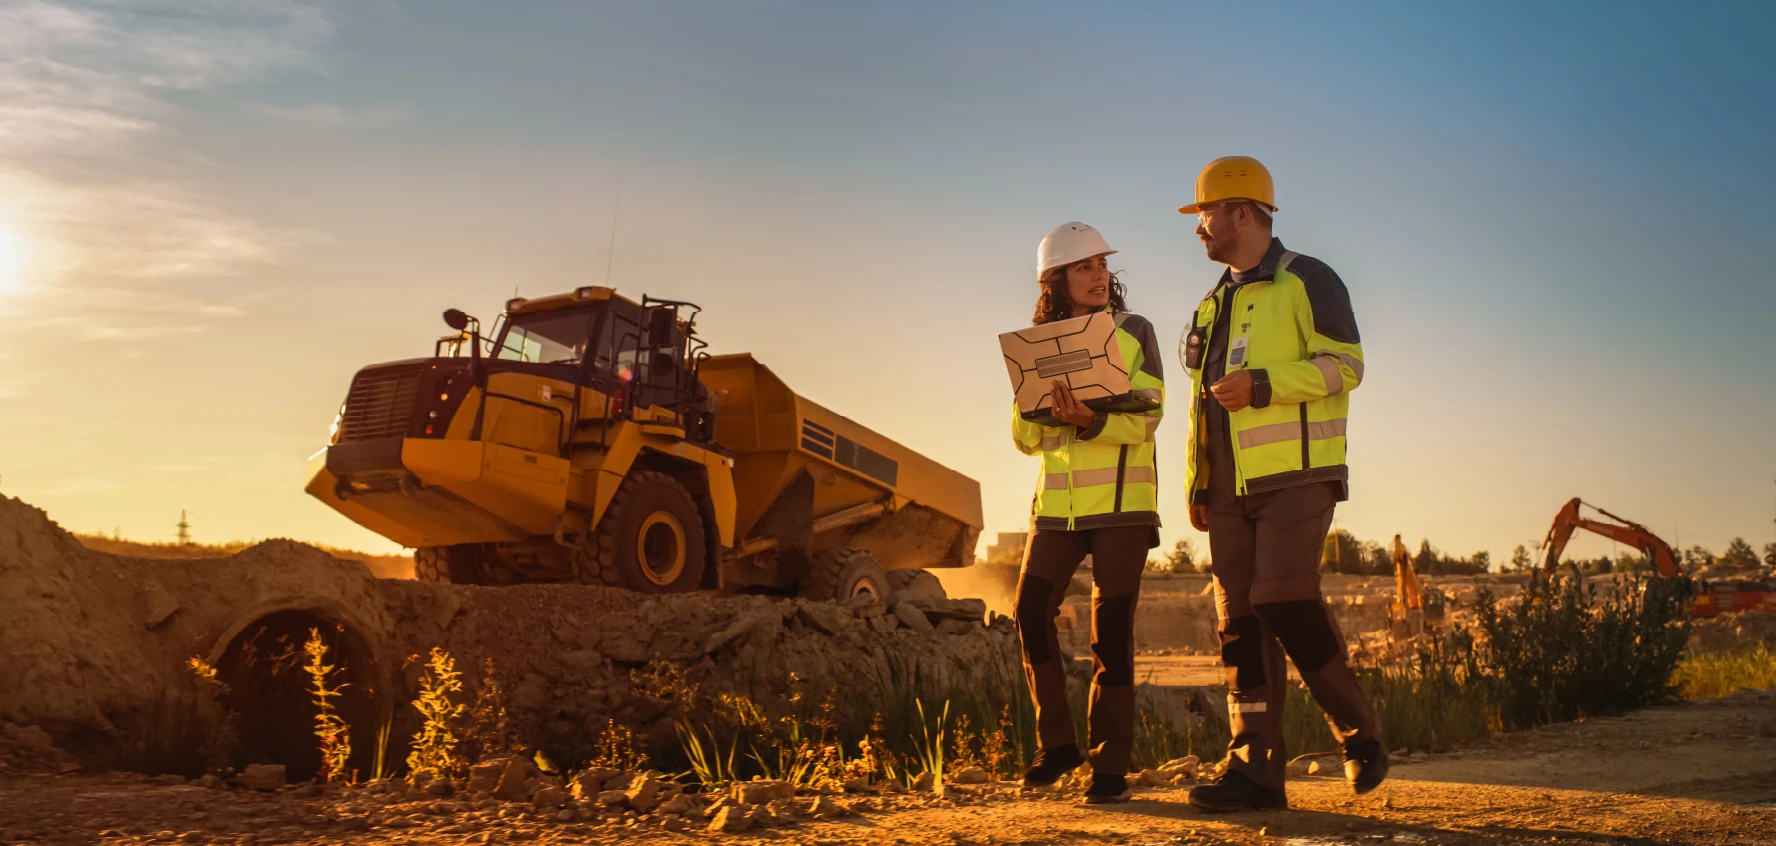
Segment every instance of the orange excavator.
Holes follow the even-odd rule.
[[[1575,497],[1565,504],[1557,514],[1542,546],[1547,552],[1543,567],[1546,572],[1553,572],[1565,547],[1576,529],[1582,528],[1638,550],[1652,564],[1661,577],[1678,578],[1682,576],[1676,554],[1672,547],[1644,526],[1616,515]],[[1717,582],[1697,592],[1693,614],[1698,617],[1712,617],[1719,613],[1752,610],[1776,611],[1776,592],[1763,582]],[[1614,523],[1580,516],[1579,510],[1582,505],[1591,508]]]
[[[1674,550],[1664,541],[1644,526],[1611,513],[1575,497],[1565,504],[1557,514],[1542,546],[1547,552],[1543,569],[1552,572],[1557,566],[1561,555],[1576,529],[1582,528],[1638,550],[1656,569],[1660,576],[1675,577],[1681,575]],[[1579,516],[1580,506],[1587,506],[1616,523],[1609,523]]]

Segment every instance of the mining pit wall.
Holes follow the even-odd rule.
[[[671,694],[638,693],[652,675],[768,700],[783,700],[793,683],[812,693],[835,692],[849,713],[867,714],[912,683],[927,691],[969,690],[989,671],[1020,681],[1015,630],[1003,617],[989,625],[952,619],[912,629],[888,609],[762,597],[695,594],[644,596],[615,589],[575,585],[474,587],[374,578],[361,562],[341,560],[298,542],[273,539],[226,558],[179,560],[133,558],[92,551],[34,507],[0,496],[0,721],[40,727],[85,765],[195,774],[204,770],[203,747],[217,733],[212,702],[237,715],[243,757],[290,764],[294,776],[318,766],[301,652],[310,630],[320,632],[345,686],[338,703],[354,737],[353,768],[368,773],[379,733],[394,738],[387,756],[399,762],[420,720],[412,707],[425,658],[435,646],[449,653],[471,692],[490,660],[516,732],[529,746],[589,757],[588,743],[612,720],[635,731],[643,742],[673,743]],[[188,664],[194,657],[214,667],[225,689],[201,680]]]

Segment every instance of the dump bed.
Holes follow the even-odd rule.
[[[715,440],[735,456],[736,539],[757,537],[761,521],[806,472],[811,480],[815,549],[847,545],[871,550],[886,568],[963,566],[970,562],[983,519],[979,483],[791,391],[774,373],[747,354],[713,357],[703,362],[698,374],[717,404]],[[869,515],[867,519],[847,519],[847,515]]]

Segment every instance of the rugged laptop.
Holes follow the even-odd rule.
[[[1054,380],[1064,380],[1078,400],[1095,412],[1145,412],[1159,405],[1156,401],[1131,394],[1127,367],[1115,337],[1115,316],[1101,312],[999,335],[1000,342],[1020,412],[1024,419],[1046,425],[1060,425],[1064,422],[1053,416],[1051,392]]]

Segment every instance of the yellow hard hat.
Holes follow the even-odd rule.
[[[1202,205],[1237,199],[1257,201],[1273,212],[1277,211],[1271,174],[1265,166],[1254,158],[1242,156],[1229,156],[1216,159],[1203,169],[1197,178],[1194,203],[1178,208],[1181,214],[1197,214]]]

